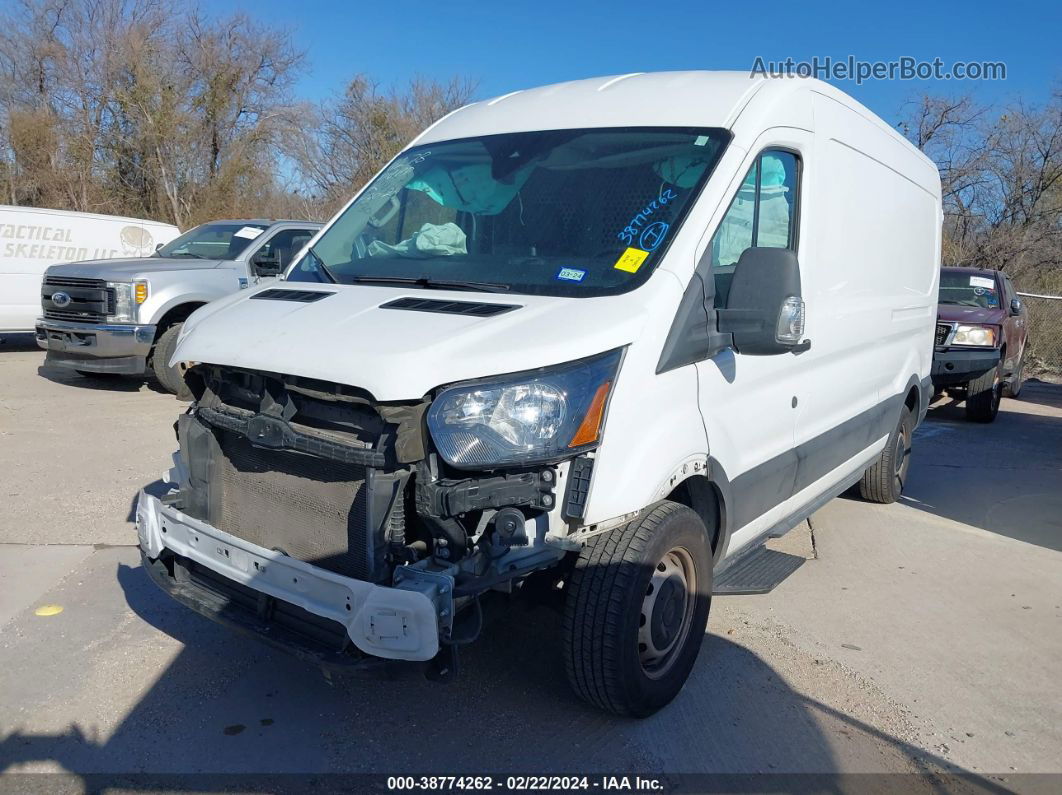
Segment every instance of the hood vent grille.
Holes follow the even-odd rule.
[[[380,308],[387,309],[441,313],[480,317],[490,317],[521,308],[517,305],[426,299],[403,297],[381,305]]]
[[[332,291],[317,291],[282,289],[269,289],[251,296],[251,300],[271,300],[308,303],[317,301],[334,294]]]

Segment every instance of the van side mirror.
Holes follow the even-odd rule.
[[[1020,314],[1022,309],[1023,305],[1021,300],[1017,298],[1013,298],[1010,303],[1010,314],[1016,316]]]
[[[158,251],[162,248],[164,244],[160,242],[161,243],[157,243],[154,250],[157,252]]]
[[[719,331],[732,335],[733,346],[739,353],[751,355],[769,355],[790,352],[798,353],[810,348],[810,341],[802,341],[804,330],[804,305],[801,295],[799,264],[794,252],[787,249],[758,247],[745,249],[735,266],[724,309],[717,310]]]

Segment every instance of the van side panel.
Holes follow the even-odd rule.
[[[0,332],[32,331],[41,311],[41,282],[44,271],[51,265],[85,260],[148,256],[157,244],[169,242],[180,233],[174,226],[125,218],[73,212],[44,210],[11,206],[0,208]]]
[[[828,440],[831,432],[858,417],[877,418],[876,409],[905,389],[913,376],[919,382],[930,373],[939,263],[940,183],[921,156],[861,115],[830,98],[814,94],[818,143],[813,193],[816,248],[813,261],[801,262],[812,350],[805,355],[805,379],[795,437],[798,446],[816,440]],[[822,474],[859,452],[850,448],[859,434],[837,434],[840,447],[818,444],[833,457],[818,462]],[[888,434],[897,418],[876,424],[874,433]],[[813,482],[821,472],[806,471],[800,476],[803,483]]]

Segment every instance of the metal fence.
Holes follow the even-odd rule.
[[[1051,380],[1062,380],[1062,296],[1026,293],[1018,292],[1028,309],[1029,327],[1029,340],[1025,360],[1025,375]]]

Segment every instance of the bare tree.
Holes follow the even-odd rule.
[[[276,192],[274,168],[284,126],[290,120],[292,87],[303,60],[286,32],[265,27],[240,14],[212,22],[184,0],[22,0],[0,19],[0,174],[7,201],[43,206],[145,215],[183,225],[220,214],[245,212]]]
[[[424,128],[453,110],[467,103],[475,90],[475,83],[456,77],[442,83],[424,78],[415,79],[402,91],[393,90],[383,91],[366,75],[356,75],[338,99],[302,111],[303,116],[314,121],[289,145],[306,186],[330,211],[347,199]]]
[[[945,214],[944,261],[951,264],[969,264],[1005,269],[1028,284],[1062,280],[1059,275],[1062,264],[1062,89],[1056,89],[1048,103],[1038,108],[1017,100],[1000,112],[965,97],[956,100],[926,97],[908,108],[907,118],[899,125],[909,139],[936,162],[941,174]]]

